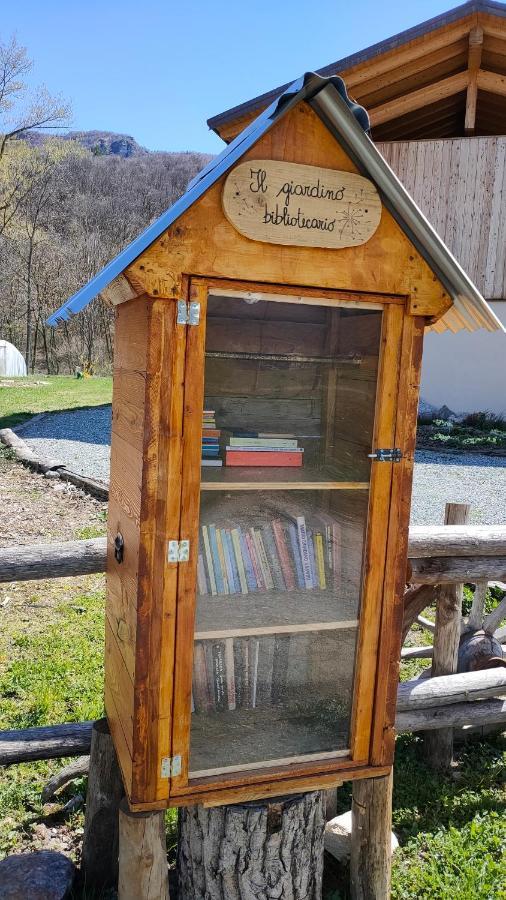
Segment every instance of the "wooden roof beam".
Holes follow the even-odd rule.
[[[481,62],[483,43],[483,30],[480,26],[476,26],[469,32],[468,66],[469,80],[467,90],[464,131],[465,135],[474,135],[476,127],[476,112],[478,85],[477,80]]]
[[[446,78],[405,95],[401,96],[369,110],[369,114],[372,127],[399,117],[445,98],[456,94],[466,89],[469,81],[469,75],[467,71]]]
[[[477,73],[477,85],[478,89],[494,94],[497,94],[501,96],[506,96],[506,75],[502,75],[495,73],[479,69]]]

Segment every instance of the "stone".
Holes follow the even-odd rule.
[[[337,861],[345,861],[350,857],[351,851],[352,814],[351,810],[332,819],[326,824],[324,838],[324,844],[325,850],[331,854]],[[396,850],[399,845],[395,835],[392,831],[391,840],[391,845],[392,853]]]
[[[4,900],[48,900],[64,900],[68,895],[73,883],[75,872],[75,867],[71,860],[62,854],[54,851],[36,851],[31,853],[10,855],[0,862],[0,897]]]

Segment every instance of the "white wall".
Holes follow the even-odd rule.
[[[441,335],[428,331],[425,336],[421,391],[423,399],[438,407],[445,404],[456,412],[465,412],[491,410],[496,413],[506,414],[506,333],[500,332],[491,333],[480,330],[474,333],[462,332],[455,334],[447,332]],[[506,301],[496,301],[489,303],[497,315],[506,326]]]

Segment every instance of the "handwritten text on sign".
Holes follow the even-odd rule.
[[[352,173],[304,165],[267,160],[253,160],[241,164],[234,168],[226,180],[223,193],[223,208],[228,219],[241,234],[258,241],[288,245],[336,248],[356,246],[365,243],[375,232],[381,218],[381,201],[373,183],[362,176]]]

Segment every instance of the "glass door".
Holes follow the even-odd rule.
[[[187,716],[190,744],[187,778],[191,780],[350,756],[358,634],[362,607],[363,577],[371,476],[371,461],[382,334],[383,307],[371,303],[338,305],[330,299],[236,291],[209,289],[205,327],[203,400],[199,425],[200,487],[196,492],[195,511],[198,522],[198,543],[194,555],[196,589],[195,616],[186,620],[193,630],[193,654]]]

